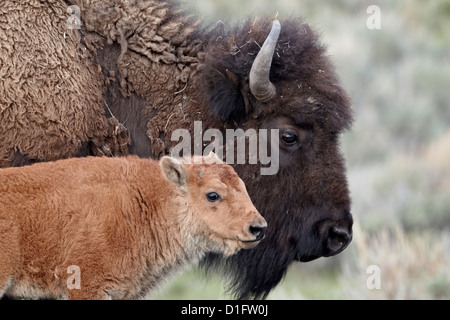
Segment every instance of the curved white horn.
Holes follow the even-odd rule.
[[[254,97],[261,102],[266,102],[272,99],[276,94],[276,88],[270,81],[269,77],[272,60],[274,54],[281,29],[281,26],[279,21],[275,19],[272,24],[272,28],[261,49],[254,61],[251,69],[249,77],[250,89]]]

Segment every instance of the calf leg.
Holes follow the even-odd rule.
[[[1,278],[1,275],[0,278],[0,299],[3,298],[4,295],[8,289],[11,285],[12,281],[12,277],[10,277],[7,279],[6,280]]]
[[[110,298],[106,291],[105,282],[101,266],[94,264],[88,266],[84,265],[80,266],[71,266],[73,267],[70,272],[73,272],[67,282],[67,299],[72,300],[106,300]]]
[[[109,296],[103,288],[98,286],[84,285],[79,289],[68,289],[68,292],[67,296],[68,300],[109,300],[110,298]]]
[[[11,226],[6,226],[5,220],[0,217],[0,299],[5,294],[8,289],[12,284],[12,280],[14,272],[18,266],[19,258],[18,252],[19,246],[17,242],[13,236],[13,230],[8,228]]]

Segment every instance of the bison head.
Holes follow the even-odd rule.
[[[214,114],[230,126],[243,128],[268,129],[279,129],[279,169],[276,175],[260,175],[260,165],[235,165],[235,169],[245,182],[253,202],[269,224],[266,237],[257,248],[243,252],[226,260],[212,255],[204,264],[208,266],[224,267],[232,275],[231,284],[239,298],[264,298],[283,277],[289,264],[296,260],[306,262],[322,256],[333,256],[344,250],[352,239],[352,217],[350,213],[350,199],[346,178],[344,161],[339,149],[339,135],[352,124],[352,112],[349,98],[340,85],[332,65],[316,35],[309,26],[298,20],[293,19],[280,23],[276,21],[248,21],[241,27],[229,30],[219,26],[211,39],[201,76],[205,99]]]

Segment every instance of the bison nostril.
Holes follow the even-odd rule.
[[[267,227],[265,226],[251,225],[253,226],[250,226],[249,230],[252,235],[255,236],[257,240],[259,240],[263,238],[265,231]]]
[[[352,236],[353,235],[349,234],[348,230],[334,226],[329,229],[328,239],[327,242],[327,246],[330,251],[330,255],[334,255],[340,252],[345,249],[350,242],[351,242]]]
[[[347,241],[351,239],[351,237],[348,233],[347,230],[342,229],[337,227],[332,227],[330,231],[330,236],[333,235],[338,238],[344,241]]]

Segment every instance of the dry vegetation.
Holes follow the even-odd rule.
[[[384,229],[374,235],[370,236],[362,231],[360,227],[356,226],[355,231],[355,242],[352,248],[353,255],[341,265],[343,272],[340,278],[340,282],[343,287],[347,298],[356,299],[441,299],[450,297],[450,276],[448,272],[450,268],[450,253],[448,249],[450,245],[449,235],[442,233],[432,234],[428,232],[419,234],[409,234],[399,227],[391,231]],[[369,266],[379,267],[380,273],[380,285],[379,289],[367,286],[367,282],[371,280],[370,276],[375,273],[370,270]]]

